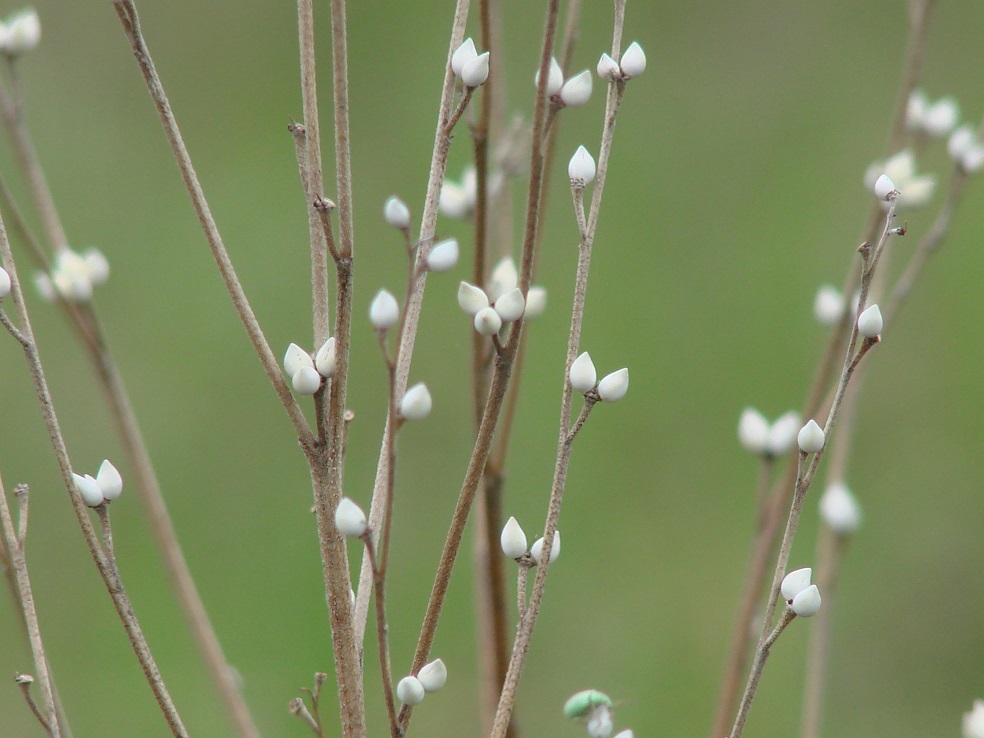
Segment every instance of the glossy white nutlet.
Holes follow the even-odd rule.
[[[547,305],[547,292],[546,288],[539,286],[531,286],[528,291],[526,299],[526,308],[524,314],[524,319],[528,321],[537,318],[545,312]]]
[[[459,285],[457,296],[458,303],[462,310],[470,315],[475,315],[480,311],[490,306],[490,302],[488,297],[482,289],[463,281]]]
[[[461,77],[464,68],[467,63],[477,58],[478,53],[471,37],[465,39],[453,53],[451,60],[451,66],[452,70],[456,76]]]
[[[554,535],[549,556],[549,563],[556,561],[559,556],[561,548],[560,537],[560,531],[556,530]],[[537,565],[541,559],[543,551],[543,537],[536,539],[529,552]]]
[[[314,395],[320,389],[323,379],[321,374],[316,370],[314,366],[302,366],[292,377],[292,385],[294,389],[299,395],[306,396]]]
[[[476,313],[474,317],[474,326],[476,331],[480,334],[486,336],[490,336],[498,333],[502,326],[502,319],[493,307],[486,307]]]
[[[432,408],[432,398],[429,391],[424,383],[418,383],[406,391],[399,408],[400,415],[406,420],[420,420],[426,417],[430,412]]]
[[[110,276],[110,266],[108,260],[102,252],[95,247],[91,247],[81,254],[89,274],[89,278],[93,285],[99,286],[106,283]]]
[[[772,423],[769,431],[768,452],[773,456],[783,456],[792,449],[796,441],[797,435],[801,427],[801,417],[797,411],[792,410],[785,413]]]
[[[500,543],[503,554],[512,559],[517,559],[523,556],[528,550],[528,541],[525,533],[515,517],[510,517],[504,526],[500,535]]]
[[[434,244],[427,256],[426,263],[429,270],[436,273],[440,273],[448,271],[454,267],[457,263],[459,258],[459,245],[456,239],[452,238]]]
[[[846,485],[840,482],[829,484],[819,499],[819,509],[821,517],[826,525],[836,534],[840,536],[846,536],[854,534],[860,526],[862,518],[861,508],[855,497]]]
[[[566,81],[560,91],[559,96],[562,102],[569,107],[575,107],[582,106],[587,103],[590,98],[592,90],[592,76],[588,70],[585,70]]]
[[[283,365],[285,372],[288,376],[293,377],[302,367],[309,366],[314,368],[314,362],[309,354],[303,349],[295,343],[291,343],[288,347],[283,360]]]
[[[30,9],[17,14],[7,21],[7,36],[4,51],[12,56],[30,51],[37,47],[40,41],[41,33],[40,21],[36,10]]]
[[[585,351],[578,356],[572,363],[568,376],[572,389],[577,392],[584,393],[594,388],[597,383],[597,372],[589,353]]]
[[[741,413],[738,426],[738,435],[739,441],[743,448],[751,453],[761,455],[766,454],[769,450],[769,442],[770,426],[767,420],[756,408],[746,407]]]
[[[797,594],[793,599],[790,607],[795,614],[800,617],[811,617],[817,613],[821,606],[821,597],[817,585],[811,585]]]
[[[801,568],[788,573],[783,579],[781,584],[780,591],[783,599],[789,602],[798,594],[810,586],[812,575],[812,568]]]
[[[636,42],[632,42],[623,54],[619,64],[623,75],[627,78],[638,77],[645,71],[647,62],[645,54],[641,46]]]
[[[347,497],[342,497],[335,511],[334,520],[337,530],[344,536],[358,538],[365,534],[368,528],[368,524],[365,513],[354,501]]]
[[[104,499],[102,491],[97,481],[89,475],[82,476],[73,472],[72,476],[75,486],[83,501],[88,507],[96,507],[103,503]]]
[[[426,692],[420,681],[415,676],[407,676],[400,680],[396,689],[397,697],[403,705],[413,706],[422,702],[426,694]]]
[[[0,299],[7,296],[10,293],[12,284],[10,277],[7,271],[0,266]]]
[[[556,95],[559,93],[564,83],[563,72],[559,64],[555,58],[551,58],[546,89],[546,93],[548,97]],[[534,85],[538,87],[540,74],[538,69],[534,76]]]
[[[886,174],[881,174],[875,182],[873,190],[877,198],[881,200],[888,201],[896,199],[900,193],[896,188],[894,182]]]
[[[873,339],[878,337],[882,331],[884,323],[882,315],[877,304],[873,304],[868,307],[858,316],[857,323],[858,332],[864,337],[869,339]]]
[[[100,466],[95,479],[101,491],[103,498],[107,501],[112,501],[118,499],[122,493],[123,485],[123,481],[119,472],[113,464],[108,460],[103,460]]]
[[[959,122],[959,105],[953,97],[943,97],[928,106],[923,117],[923,128],[930,136],[941,137],[949,135]]]
[[[605,376],[598,382],[597,389],[598,396],[602,401],[609,402],[615,402],[623,398],[627,392],[629,387],[629,373],[627,368],[622,368]]]
[[[596,165],[595,161],[591,155],[583,145],[580,145],[570,160],[568,168],[569,177],[572,188],[578,189],[582,189],[593,181],[596,175]]]
[[[979,699],[974,701],[972,709],[968,712],[963,714],[962,721],[962,734],[963,738],[984,738],[984,700]]]
[[[600,58],[596,70],[598,76],[607,83],[608,82],[620,79],[622,75],[621,69],[618,63],[613,60],[607,53],[603,53]]]
[[[327,379],[332,377],[335,371],[336,365],[336,344],[335,337],[329,337],[325,343],[319,349],[315,357],[315,367],[320,375]]]
[[[410,212],[408,207],[398,196],[390,196],[386,201],[384,205],[384,217],[387,223],[391,226],[402,230],[410,227]]]
[[[837,324],[843,316],[846,305],[844,297],[840,290],[834,286],[829,284],[820,285],[815,297],[813,307],[814,316],[818,323],[825,327],[831,327]]]
[[[417,678],[427,693],[437,692],[444,687],[447,681],[448,674],[446,666],[442,659],[437,659],[424,665],[417,674]]]
[[[525,313],[526,303],[521,290],[517,286],[497,298],[493,306],[503,323],[511,322],[519,319]]]
[[[494,302],[502,295],[518,286],[519,278],[517,267],[515,262],[511,256],[506,256],[499,261],[493,269],[490,276],[487,292],[490,303]]]
[[[377,330],[385,330],[396,325],[399,320],[400,311],[398,303],[394,295],[385,289],[381,289],[374,298],[370,306],[370,320],[373,326]]]
[[[808,454],[818,452],[823,448],[825,441],[825,435],[823,429],[817,424],[815,420],[810,419],[800,430],[797,436],[797,442],[801,451]]]
[[[490,52],[485,52],[466,63],[462,69],[461,76],[462,80],[466,87],[471,88],[475,88],[481,86],[488,79],[490,71]]]

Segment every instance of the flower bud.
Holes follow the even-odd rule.
[[[811,617],[817,613],[821,606],[821,598],[817,585],[811,585],[797,594],[793,599],[790,607],[797,616],[806,618]]]
[[[590,98],[592,90],[592,78],[589,70],[585,70],[566,81],[560,91],[559,95],[562,102],[569,107],[577,107],[586,104]]]
[[[469,61],[463,66],[461,73],[462,80],[466,87],[471,88],[475,88],[481,86],[488,78],[490,71],[489,63],[490,55],[488,51]]]
[[[370,306],[370,320],[373,326],[377,330],[385,330],[396,325],[399,320],[400,310],[397,300],[388,290],[381,289],[374,298]]]
[[[597,383],[597,376],[596,369],[592,361],[588,352],[582,352],[572,363],[568,376],[572,390],[583,393],[593,389]]]
[[[438,691],[446,684],[448,674],[446,666],[440,658],[423,666],[417,674],[417,678],[426,693],[432,693]]]
[[[936,137],[947,136],[956,126],[959,120],[959,107],[955,99],[951,97],[942,97],[926,109],[923,120],[923,128],[930,135]]]
[[[523,556],[528,550],[526,535],[515,517],[510,517],[503,528],[500,537],[500,544],[503,552],[508,558],[517,559]]]
[[[501,319],[503,323],[511,322],[521,318],[526,308],[525,300],[520,289],[515,287],[498,298],[495,302],[494,309]]]
[[[819,503],[820,514],[826,525],[836,534],[840,536],[852,535],[859,528],[861,520],[861,509],[856,499],[847,486],[839,482],[828,485],[821,497]]]
[[[570,160],[568,171],[572,189],[582,189],[594,180],[596,173],[596,165],[594,159],[583,145],[578,147],[575,153]]]
[[[551,58],[546,89],[546,93],[548,97],[556,95],[560,92],[564,83],[563,72],[559,64],[555,58]],[[540,74],[538,69],[533,79],[535,86],[539,87],[539,80]]]
[[[40,41],[41,29],[38,15],[35,10],[31,9],[19,13],[9,20],[7,26],[7,37],[4,51],[8,54],[13,56],[30,51],[37,47]]]
[[[302,366],[292,377],[292,385],[294,389],[299,395],[306,396],[313,395],[320,389],[322,382],[322,375],[312,366]]]
[[[814,315],[818,323],[825,327],[832,327],[839,322],[844,313],[845,307],[845,299],[839,289],[826,283],[820,287],[816,294],[813,307]]]
[[[96,507],[105,502],[101,488],[96,480],[89,475],[82,476],[73,472],[72,477],[77,491],[86,505],[90,507]]]
[[[621,78],[622,74],[619,64],[606,53],[602,53],[596,69],[598,76],[607,83]]]
[[[384,217],[386,221],[390,226],[403,230],[410,228],[410,212],[406,204],[399,198],[395,196],[391,196],[386,201],[384,205]]]
[[[485,307],[474,315],[474,326],[476,331],[480,334],[486,336],[490,336],[498,333],[502,326],[502,319],[493,307]]]
[[[314,362],[309,354],[295,343],[291,343],[288,347],[283,360],[283,364],[285,372],[288,376],[292,377],[303,367],[307,366],[314,367]]]
[[[739,422],[738,431],[739,441],[744,448],[751,453],[762,455],[768,451],[770,427],[768,422],[762,414],[754,408],[748,407],[742,411]]]
[[[552,543],[548,563],[553,563],[559,556],[561,547],[560,540],[560,531],[555,531]],[[531,546],[530,553],[535,563],[539,564],[543,551],[543,538],[541,537]]]
[[[883,174],[877,178],[873,189],[876,196],[879,200],[890,201],[895,200],[900,194],[892,180],[887,175]]]
[[[451,66],[452,70],[456,76],[461,77],[465,66],[469,62],[477,58],[478,54],[473,41],[470,37],[465,39],[459,47],[453,52],[451,60]]]
[[[859,316],[857,320],[857,325],[858,331],[864,338],[873,339],[879,336],[883,328],[883,319],[879,308],[875,303],[864,310]]]
[[[7,296],[10,293],[12,284],[9,274],[4,268],[0,267],[0,299]]]
[[[621,72],[627,78],[639,77],[645,70],[647,61],[645,54],[640,45],[636,42],[632,42],[623,54],[620,63]]]
[[[547,292],[546,288],[538,286],[531,286],[527,292],[526,301],[526,308],[524,312],[524,319],[528,321],[536,318],[543,314],[547,306]]]
[[[333,376],[336,366],[336,347],[335,337],[329,337],[318,351],[315,357],[315,367],[320,375],[327,379]]]
[[[815,420],[811,419],[801,428],[797,436],[797,442],[801,451],[808,454],[818,452],[823,448],[825,441],[825,435],[823,429],[817,424]]]
[[[463,219],[471,212],[474,202],[464,188],[454,182],[445,180],[442,185],[439,198],[439,212],[450,219]]]
[[[593,710],[599,706],[611,707],[613,703],[611,699],[605,694],[597,690],[590,689],[578,692],[571,696],[565,703],[563,710],[564,715],[567,719],[576,720],[586,717]]]
[[[963,738],[984,738],[984,700],[975,700],[971,711],[963,714],[962,721],[962,732]]]
[[[424,688],[420,681],[414,676],[407,676],[400,680],[396,689],[397,696],[402,704],[411,706],[419,704],[424,698],[426,693]]]
[[[490,306],[489,299],[486,294],[482,289],[463,281],[459,285],[457,296],[458,302],[462,310],[468,314],[473,315]]]
[[[459,246],[456,239],[452,238],[439,242],[433,246],[427,256],[426,261],[427,268],[432,272],[439,273],[448,271],[454,267],[458,261],[459,257]]]
[[[515,262],[511,256],[506,256],[499,261],[492,271],[487,291],[489,303],[493,303],[502,295],[518,286],[519,278],[517,267]]]
[[[119,472],[111,462],[107,460],[103,460],[97,473],[96,477],[96,481],[101,491],[103,498],[107,501],[112,501],[118,499],[121,494],[123,486],[123,481]]]
[[[810,586],[812,575],[812,568],[801,568],[788,573],[782,581],[780,589],[781,594],[784,600],[791,601],[798,594]]]
[[[776,457],[785,455],[792,449],[796,441],[797,434],[801,426],[801,419],[799,413],[795,411],[788,411],[773,422],[769,431],[768,450],[769,454]]]
[[[627,368],[622,368],[603,377],[598,383],[597,388],[597,392],[600,399],[606,402],[615,402],[623,398],[627,392],[629,385],[629,373]]]
[[[431,410],[432,406],[432,398],[425,384],[419,383],[408,389],[401,402],[399,410],[401,416],[406,420],[419,420],[425,418]]]
[[[365,513],[354,501],[347,497],[342,497],[336,509],[334,516],[335,525],[340,534],[346,537],[358,538],[365,534],[368,529],[368,525]]]

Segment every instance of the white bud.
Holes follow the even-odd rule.
[[[425,692],[431,693],[439,691],[446,683],[448,675],[446,666],[440,658],[423,666],[418,672],[417,677]]]
[[[463,281],[459,285],[457,296],[458,303],[462,310],[470,315],[474,315],[484,309],[490,307],[489,299],[486,294],[482,289]]]
[[[399,320],[400,312],[399,304],[394,296],[387,290],[381,288],[374,298],[370,306],[370,320],[374,328],[378,330],[385,330],[396,325]]]
[[[925,117],[926,110],[928,106],[928,101],[924,93],[920,90],[916,89],[911,92],[907,102],[906,119],[906,125],[909,130],[914,131],[922,130]]]
[[[397,696],[402,704],[411,706],[419,704],[424,698],[426,693],[424,688],[420,681],[414,676],[407,676],[400,680],[396,689]]]
[[[93,246],[81,254],[85,262],[91,283],[96,286],[104,284],[108,281],[110,274],[110,266],[108,261],[104,254]]]
[[[103,503],[104,499],[102,491],[97,481],[89,475],[82,476],[73,472],[72,476],[75,486],[83,501],[88,507],[96,507]]]
[[[632,42],[623,54],[619,64],[622,72],[626,78],[631,78],[639,76],[645,71],[647,62],[645,54],[640,45],[636,42]]]
[[[294,389],[299,395],[308,396],[315,394],[320,389],[322,382],[322,375],[316,370],[314,366],[302,366],[292,377],[292,385]]]
[[[432,408],[432,398],[425,384],[419,383],[407,390],[400,404],[399,412],[402,417],[407,420],[419,420],[425,418],[430,412]]]
[[[835,325],[841,320],[846,306],[843,294],[834,285],[824,284],[819,288],[814,299],[813,310],[816,321],[825,327],[831,327]]]
[[[861,522],[861,509],[856,499],[847,486],[842,483],[833,483],[826,488],[819,501],[819,508],[822,519],[833,532],[841,536],[847,536],[856,532]]]
[[[984,145],[978,144],[974,144],[963,156],[960,162],[961,166],[966,173],[971,174],[978,172],[984,167]]]
[[[877,178],[873,188],[875,194],[878,199],[886,201],[890,201],[896,199],[900,193],[896,188],[894,183],[887,175],[883,174]]]
[[[947,150],[949,155],[953,161],[959,162],[969,149],[974,146],[976,142],[976,136],[973,127],[969,125],[963,125],[956,129],[949,138],[947,144]]]
[[[631,729],[627,729],[620,732],[613,737],[615,738],[634,738],[634,733]]]
[[[607,705],[599,705],[592,710],[585,724],[587,734],[592,738],[609,738],[614,728],[614,722],[611,708]]]
[[[303,367],[307,366],[314,367],[314,362],[309,354],[295,343],[291,343],[288,347],[283,360],[283,364],[285,372],[288,376],[292,377]]]
[[[318,351],[315,357],[315,366],[319,374],[327,379],[332,377],[335,371],[336,365],[336,344],[335,337],[329,337]]]
[[[461,74],[462,80],[466,87],[473,88],[481,86],[488,78],[490,70],[489,63],[490,55],[488,51],[467,62],[462,69]]]
[[[564,83],[563,72],[559,64],[555,58],[551,58],[546,89],[547,96],[550,97],[558,94],[563,86]],[[534,77],[534,85],[538,87],[540,74],[538,69]]]
[[[572,390],[583,393],[593,389],[597,383],[597,375],[595,366],[588,352],[583,352],[573,361],[569,371],[568,377]]]
[[[963,714],[962,719],[962,732],[963,738],[984,738],[984,700],[975,700],[971,711]]]
[[[793,597],[790,607],[797,616],[806,618],[817,614],[821,606],[821,597],[817,585],[811,585]]]
[[[874,304],[866,308],[858,317],[857,322],[858,332],[865,338],[873,339],[879,336],[883,328],[883,319],[878,305]]]
[[[459,47],[453,52],[451,60],[451,66],[452,70],[456,76],[461,77],[464,68],[467,63],[475,59],[478,55],[473,41],[470,37],[465,39]]]
[[[365,534],[368,528],[366,516],[362,509],[348,497],[342,497],[335,511],[334,518],[335,525],[340,534],[346,537],[358,538]]]
[[[528,548],[527,538],[525,533],[518,522],[515,517],[510,517],[503,528],[500,537],[500,543],[503,553],[508,557],[512,559],[517,559],[523,556],[527,552]]]
[[[930,135],[936,137],[947,136],[956,126],[959,120],[959,107],[955,99],[951,97],[943,97],[928,107],[925,112],[923,122],[923,128]]]
[[[825,442],[825,435],[823,429],[817,424],[815,420],[811,419],[801,428],[797,436],[797,442],[800,450],[807,454],[819,452],[823,447]]]
[[[517,287],[519,279],[518,272],[515,261],[509,255],[500,260],[493,269],[491,274],[487,292],[490,303],[493,303],[503,294]]]
[[[588,70],[585,70],[566,81],[560,91],[559,95],[562,102],[569,107],[577,107],[586,104],[590,98],[592,90],[592,76]]]
[[[739,421],[738,430],[738,437],[741,444],[750,453],[762,455],[769,451],[769,443],[770,425],[764,416],[754,408],[748,407],[742,411]]]
[[[621,69],[618,63],[613,60],[607,53],[602,53],[596,69],[598,76],[607,83],[611,81],[620,79],[622,75]]]
[[[103,460],[97,473],[96,477],[96,481],[101,491],[103,498],[107,501],[112,501],[119,498],[121,494],[123,486],[123,481],[119,472],[111,462],[107,460]]]
[[[445,272],[453,268],[459,260],[459,245],[456,239],[452,238],[440,242],[434,245],[428,254],[426,261],[427,267],[430,271],[438,273]]]
[[[615,402],[623,398],[627,392],[629,385],[629,373],[627,368],[622,368],[603,377],[598,383],[597,388],[597,392],[600,399],[606,402]]]
[[[494,309],[504,323],[515,321],[523,315],[526,306],[524,298],[520,289],[516,287],[502,295],[494,302]]]
[[[780,590],[783,600],[790,601],[798,594],[810,586],[812,575],[812,568],[801,568],[788,573],[783,579],[781,585]]]
[[[528,321],[536,318],[543,314],[547,306],[547,292],[546,288],[538,286],[533,286],[529,288],[526,299],[526,308],[524,314],[524,319]]]
[[[439,210],[444,216],[454,219],[463,219],[469,214],[474,204],[466,190],[459,185],[451,181],[445,181],[442,185],[439,198]]]
[[[8,21],[7,36],[4,51],[11,55],[16,55],[30,51],[37,47],[40,41],[41,31],[39,18],[35,10],[30,9],[16,15]]]
[[[490,336],[499,332],[502,326],[502,319],[492,307],[485,307],[474,315],[474,326],[476,331],[481,335]]]
[[[575,153],[570,160],[568,170],[570,180],[572,188],[577,189],[582,189],[594,180],[596,173],[596,165],[594,159],[583,145],[578,147]]]
[[[559,556],[561,547],[560,540],[560,533],[558,529],[554,535],[549,557],[549,563],[553,563]],[[531,546],[530,553],[532,557],[538,565],[541,560],[543,549],[543,538],[541,537]]]
[[[41,298],[46,302],[54,302],[57,297],[56,291],[48,274],[43,272],[37,272],[34,276],[35,286]]]
[[[801,425],[801,419],[799,413],[795,411],[789,411],[777,419],[772,425],[769,432],[768,449],[769,454],[776,457],[785,455],[792,449]]]
[[[391,196],[386,201],[384,205],[384,217],[387,223],[394,228],[403,229],[408,229],[410,225],[410,212],[408,207],[401,199],[396,196]]]
[[[11,280],[7,271],[0,266],[0,299],[7,296],[11,290]]]

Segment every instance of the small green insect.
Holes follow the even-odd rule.
[[[611,699],[605,694],[597,690],[590,689],[577,692],[566,701],[563,710],[565,717],[572,720],[587,717],[592,710],[600,706],[612,707],[613,703]]]

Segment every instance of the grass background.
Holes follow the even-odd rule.
[[[755,465],[738,447],[734,430],[741,408],[752,403],[771,417],[799,404],[826,337],[811,317],[812,296],[820,282],[841,283],[870,203],[860,181],[866,165],[881,155],[906,35],[904,3],[730,3],[630,3],[625,40],[639,39],[650,58],[647,74],[630,85],[619,123],[597,241],[583,342],[603,372],[629,365],[633,384],[625,402],[597,410],[576,447],[562,523],[564,554],[552,575],[517,713],[522,735],[583,736],[559,714],[564,699],[577,688],[603,688],[619,701],[618,724],[641,735],[701,735],[708,729],[752,529]],[[288,423],[252,354],[215,271],[113,10],[107,3],[40,0],[44,44],[21,65],[32,131],[73,246],[97,245],[111,258],[114,276],[96,297],[147,437],[186,555],[261,729],[269,737],[307,734],[285,707],[316,670],[332,671],[308,478]],[[954,736],[973,698],[984,697],[981,495],[982,369],[980,183],[972,182],[949,241],[871,362],[848,480],[865,508],[865,525],[848,556],[834,628],[827,733]],[[142,7],[143,25],[224,238],[273,348],[310,341],[306,224],[287,122],[300,117],[294,16],[290,4],[172,1]],[[384,372],[364,315],[377,288],[402,289],[400,242],[379,217],[385,197],[398,192],[419,214],[450,21],[451,3],[354,3],[349,9],[357,253],[356,338],[350,405],[355,411],[346,476],[348,495],[368,501],[384,409]],[[45,640],[76,737],[168,735],[87,553],[57,475],[19,349],[0,339],[0,466],[7,489],[27,480],[33,489],[29,559]],[[453,301],[466,265],[430,280],[412,376],[435,389],[435,412],[402,435],[389,615],[396,674],[407,665],[471,442],[467,396],[469,328]],[[539,281],[550,289],[551,309],[535,326],[505,505],[531,533],[542,525],[551,470],[577,234],[560,186],[547,215]],[[233,735],[173,600],[132,486],[112,509],[123,578],[191,734],[218,738]],[[75,466],[92,472],[108,456],[129,476],[91,370],[56,311],[35,299],[30,307]],[[450,684],[415,713],[416,735],[477,737],[470,565],[460,562],[434,651],[450,665]],[[979,41],[984,5],[942,3],[929,38],[924,84],[930,95],[955,94],[971,123],[982,113]],[[758,736],[784,736],[798,731],[807,622],[793,624],[771,659],[748,729]],[[509,108],[529,117],[541,6],[504,0]],[[597,147],[603,99],[597,91],[588,107],[563,114],[559,151]],[[0,593],[0,674],[33,670],[6,592]],[[592,68],[611,37],[608,4],[587,7],[575,65]],[[0,736],[40,736],[11,681],[0,692]],[[371,736],[386,734],[374,656],[366,653]],[[812,504],[791,557],[797,567],[811,563],[817,519]],[[910,235],[891,247],[909,254],[931,221],[932,211],[909,214]],[[458,176],[469,154],[463,130],[453,148],[449,175]],[[925,167],[944,174],[947,165],[938,147],[926,152]],[[328,59],[327,9],[319,3],[321,58]],[[469,241],[467,225],[442,220],[439,231]],[[7,149],[0,164],[23,195]]]

